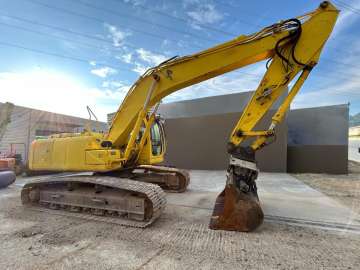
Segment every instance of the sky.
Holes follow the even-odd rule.
[[[0,0],[1,5],[0,18],[0,102],[11,102],[17,105],[88,118],[86,106],[90,106],[100,120],[106,120],[106,115],[117,110],[129,88],[146,69],[176,55],[181,56],[194,53],[226,41],[242,34],[250,34],[281,20],[301,15],[316,8],[321,1],[305,0],[294,1],[280,0],[272,1],[216,0],[43,0]],[[313,71],[293,103],[291,108],[298,108],[350,103],[350,114],[360,113],[360,0],[337,0],[338,8],[342,10],[334,31],[323,52],[319,63]],[[165,98],[163,102],[168,102],[247,91],[256,89],[265,70],[265,64],[261,62],[178,91]]]

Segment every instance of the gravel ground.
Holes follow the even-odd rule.
[[[353,161],[349,161],[349,175],[340,175],[318,174],[293,174],[296,178],[302,181],[306,184],[337,200],[342,203],[351,208],[356,212],[360,214],[360,162]]]
[[[203,209],[195,209],[170,205],[160,219],[149,228],[144,229],[127,228],[111,224],[92,222],[24,210],[19,201],[19,188],[14,186],[0,192],[0,269],[167,269],[332,269],[357,269],[360,264],[359,250],[360,246],[360,235],[339,233],[266,222],[255,233],[244,233],[213,231],[207,228],[210,212]]]

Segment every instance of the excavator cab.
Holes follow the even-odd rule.
[[[166,141],[164,129],[164,120],[157,115],[149,131],[146,135],[146,140],[139,156],[139,164],[154,164],[159,163],[163,161],[166,150]],[[141,135],[138,139],[138,143],[140,143]],[[145,130],[141,131],[145,133]]]

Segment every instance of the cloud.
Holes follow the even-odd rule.
[[[145,4],[146,1],[144,0],[124,0],[125,3],[129,3],[133,5],[134,6],[142,5]]]
[[[165,47],[170,45],[171,43],[171,41],[167,39],[164,39],[161,44],[162,47]]]
[[[124,85],[115,89],[104,89],[106,90],[102,91],[103,99],[107,100],[113,103],[114,102],[118,102],[117,108],[118,107],[119,107],[121,103],[122,99],[123,100],[130,88],[130,86],[128,85]]]
[[[183,40],[180,39],[176,44],[177,46],[181,48],[185,48],[189,46],[189,43],[187,41]]]
[[[213,2],[208,0],[183,0],[183,5],[185,12],[189,19],[189,23],[191,27],[198,30],[202,29],[201,25],[218,23],[224,18],[224,14],[220,12]]]
[[[132,34],[129,32],[127,32],[119,30],[116,26],[106,23],[105,22],[104,26],[107,30],[109,32],[108,37],[111,38],[115,47],[120,47],[123,43],[126,37],[130,36]]]
[[[142,48],[136,50],[140,59],[145,62],[153,66],[155,66],[168,59],[169,58],[164,55],[158,54],[153,53]]]
[[[265,68],[263,63],[259,63],[248,67],[240,71],[234,71],[208,80],[173,93],[164,99],[165,102],[172,102],[197,98],[211,96],[221,95],[234,93],[253,90],[257,88],[262,76],[265,72]]]
[[[183,6],[184,8],[188,8],[188,7],[193,5],[197,5],[202,4],[200,3],[204,0],[183,0]]]
[[[138,60],[135,60],[131,63],[135,66],[131,70],[137,73],[137,74],[142,75],[145,71],[154,66],[155,66],[168,59],[168,57],[164,55],[160,54],[153,53],[150,51],[144,49],[144,48],[140,48],[136,50],[136,59]],[[135,58],[132,54],[130,58],[128,55],[125,55],[121,57],[123,61],[125,61],[129,60],[129,62]]]
[[[105,88],[118,88],[124,86],[124,83],[120,81],[103,81],[101,86]]]
[[[337,8],[341,10],[340,14],[333,32],[331,37],[334,37],[341,33],[344,29],[350,26],[357,21],[360,17],[358,13],[343,7],[341,5],[337,7]],[[355,1],[350,1],[346,4],[350,6],[351,6],[355,9],[360,10],[360,0],[353,0]]]
[[[88,118],[86,106],[89,105],[101,121],[106,121],[106,114],[115,111],[125,96],[129,86],[124,85],[113,90],[103,90],[96,88],[88,87],[69,75],[60,73],[53,71],[37,70],[25,73],[5,72],[0,72],[0,89],[7,89],[1,92],[0,102],[11,102],[17,105],[58,113]]]
[[[116,57],[124,62],[129,64],[132,63],[133,54],[132,53],[129,53],[122,55],[118,57]]]
[[[214,5],[210,4],[205,4],[201,5],[198,5],[196,9],[192,11],[188,11],[187,14],[196,24],[212,24],[218,22],[222,20],[223,16],[215,7]]]
[[[144,74],[146,70],[147,70],[151,67],[147,66],[146,66],[142,64],[136,62],[134,63],[135,67],[131,70],[139,74],[140,75]]]
[[[107,76],[112,75],[117,73],[117,70],[114,69],[110,67],[100,67],[102,68],[92,69],[90,72],[93,74],[102,78],[106,78]]]
[[[360,85],[360,80],[353,80],[343,81],[336,83],[330,83],[321,87],[311,87],[309,92],[301,93],[295,97],[294,101],[291,107],[294,108],[301,108],[310,107],[331,105],[338,104],[343,104],[355,102],[360,102],[360,95],[359,91]],[[355,110],[359,112],[359,109]]]

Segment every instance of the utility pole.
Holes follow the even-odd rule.
[[[29,153],[30,139],[31,129],[32,113],[32,109],[29,109],[28,127],[27,138],[27,142],[25,151],[26,157],[25,161],[27,162],[28,160]]]

